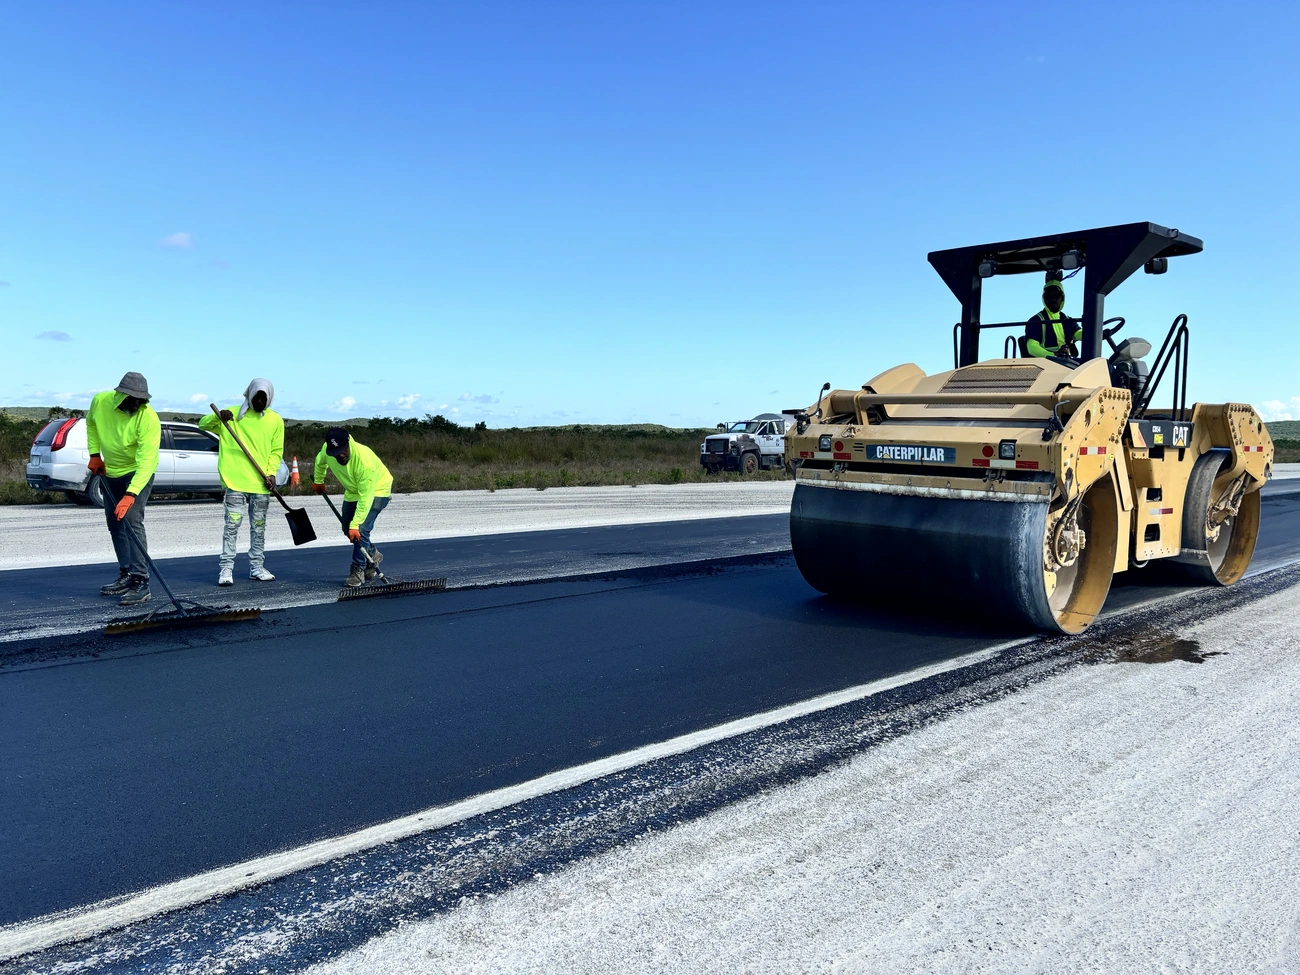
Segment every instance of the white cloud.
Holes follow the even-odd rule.
[[[459,408],[455,408],[453,407],[450,412],[454,415],[459,415],[460,411]]]
[[[1287,402],[1279,399],[1264,401],[1260,404],[1260,411],[1262,419],[1266,422],[1288,421],[1300,417],[1300,396],[1291,396]]]
[[[331,404],[330,411],[337,413],[347,413],[352,411],[355,407],[357,402],[354,396],[345,396]]]
[[[208,399],[207,394],[201,393],[195,393],[190,396],[189,402],[193,404],[200,404]]]
[[[177,232],[163,238],[160,242],[160,245],[167,248],[180,249],[189,249],[193,246],[191,233],[187,232]]]
[[[413,393],[399,396],[396,401],[398,408],[404,410],[411,410],[417,401],[421,399],[421,394]]]
[[[458,399],[463,402],[472,402],[488,404],[494,404],[500,402],[499,398],[490,394],[481,394],[475,395],[466,391]]]
[[[447,409],[449,404],[445,403],[439,407],[440,410],[444,410]]]
[[[60,342],[66,342],[71,341],[71,337],[68,333],[61,331],[45,331],[35,336],[39,340],[46,340]]]

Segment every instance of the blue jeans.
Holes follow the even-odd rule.
[[[265,554],[265,529],[270,495],[245,493],[226,489],[224,499],[224,523],[222,552],[218,563],[221,570],[233,570],[240,526],[247,510],[250,533],[249,563],[251,572],[263,567]]]
[[[362,551],[363,547],[373,555],[375,549],[370,540],[370,534],[377,518],[390,501],[390,497],[374,497],[372,501],[371,507],[364,521],[359,527],[361,542],[353,542],[352,567],[365,568],[368,563]],[[345,536],[356,512],[357,501],[344,501],[341,507],[342,526]]]

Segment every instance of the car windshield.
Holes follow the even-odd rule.
[[[734,423],[730,427],[728,432],[733,433],[747,433],[752,434],[756,433],[761,425],[760,421],[743,421]]]

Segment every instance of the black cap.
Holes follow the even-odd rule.
[[[327,455],[337,457],[348,451],[349,435],[346,429],[341,427],[332,427],[327,431],[325,442]]]

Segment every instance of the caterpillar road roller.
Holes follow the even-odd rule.
[[[1244,575],[1256,544],[1260,515],[1259,489],[1270,476],[1274,448],[1260,416],[1247,404],[1186,404],[1189,334],[1186,315],[1177,315],[1153,360],[1149,341],[1120,335],[1125,319],[1104,317],[1104,299],[1136,271],[1165,274],[1171,260],[1201,252],[1202,240],[1151,223],[1132,224],[931,252],[929,261],[961,304],[961,319],[953,328],[954,369],[930,375],[912,363],[889,368],[855,389],[824,389],[807,409],[785,411],[797,421],[786,440],[786,461],[796,474],[790,524],[793,553],[805,580],[824,593],[915,607],[950,618],[980,615],[1031,629],[1075,633],[1087,628],[1102,608],[1115,573],[1162,562],[1207,585],[1229,585]],[[1083,273],[1083,309],[1076,355],[1033,356],[1026,337],[997,330],[1026,330],[1026,322],[981,323],[981,288],[996,276],[1039,273],[1058,279]],[[980,359],[981,336],[1004,337],[1000,358]],[[831,357],[853,358],[854,343],[817,343]]]

